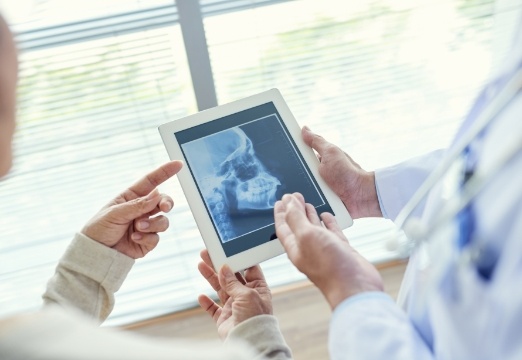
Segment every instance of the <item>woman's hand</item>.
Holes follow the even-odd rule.
[[[157,245],[159,241],[158,233],[167,230],[169,222],[166,216],[156,214],[160,212],[168,213],[173,207],[174,203],[171,197],[161,193],[156,189],[159,185],[179,172],[183,165],[182,161],[170,161],[145,176],[123,192],[105,206],[84,226],[82,233],[94,240],[114,249],[134,259],[143,257]]]
[[[198,299],[200,305],[212,318],[215,322],[218,329],[219,336],[224,340],[232,329],[239,324],[244,321],[255,316],[265,314],[272,315],[272,296],[260,267],[258,265],[250,268],[245,271],[244,276],[238,273],[234,274],[228,265],[224,265],[218,274],[214,269],[207,250],[202,250],[201,255],[203,262],[199,262],[198,269],[202,275],[217,293],[221,303],[220,305],[206,295],[200,295]]]

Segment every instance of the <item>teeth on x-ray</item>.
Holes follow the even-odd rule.
[[[277,186],[281,184],[279,180],[267,172],[263,165],[256,157],[252,142],[240,128],[234,128],[227,131],[231,133],[235,138],[236,146],[234,150],[221,164],[217,174],[222,179],[219,190],[224,192],[230,199],[229,203],[235,204],[238,210],[251,209],[261,210],[264,209],[271,209],[276,201],[275,197]]]
[[[279,180],[267,172],[263,165],[256,157],[252,142],[240,128],[232,128],[215,135],[228,146],[212,149],[224,151],[225,158],[219,165],[216,172],[216,176],[213,180],[212,194],[207,197],[212,216],[224,241],[233,238],[235,234],[230,224],[230,214],[242,210],[258,210],[271,209],[275,203],[277,186],[281,184]]]

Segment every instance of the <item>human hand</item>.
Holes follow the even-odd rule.
[[[158,232],[163,232],[169,227],[168,218],[162,215],[154,216],[160,212],[169,212],[174,204],[171,197],[159,193],[156,187],[179,172],[183,165],[182,161],[171,161],[151,172],[124,191],[100,210],[93,218],[89,220],[82,230],[83,234],[134,259],[143,257],[155,247],[159,241]]]
[[[224,265],[218,274],[214,269],[207,250],[201,251],[201,257],[203,261],[198,264],[199,271],[217,293],[221,303],[221,306],[206,295],[199,295],[198,300],[199,304],[214,320],[218,329],[219,336],[224,340],[232,329],[242,322],[257,315],[272,314],[272,296],[260,267],[258,265],[250,268],[245,271],[244,276],[238,273],[234,274],[228,265]]]
[[[312,132],[307,126],[302,127],[302,136],[305,143],[316,151],[320,160],[319,173],[332,190],[340,197],[346,207],[352,218],[373,217],[383,217],[379,204],[375,184],[375,176],[374,172],[368,172],[363,169],[349,156],[338,147],[327,141],[322,137]]]
[[[284,195],[281,201],[276,202],[274,210],[276,233],[292,263],[316,285],[326,298],[332,309],[348,297],[364,292],[373,291],[383,291],[383,285],[381,277],[376,268],[353,249],[339,227],[333,215],[329,213],[324,213],[319,217],[314,207],[310,204],[305,204],[303,196],[298,193]],[[322,219],[324,227],[320,224]]]

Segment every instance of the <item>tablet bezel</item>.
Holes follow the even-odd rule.
[[[339,197],[332,191],[319,174],[318,169],[319,162],[313,150],[304,143],[301,134],[301,129],[278,89],[272,89],[267,91],[209,109],[160,125],[158,129],[170,158],[187,162],[180,145],[176,139],[175,133],[261,105],[272,102],[296,145],[324,196],[335,214],[336,219],[342,230],[354,224],[352,219]],[[220,269],[225,263],[229,265],[233,271],[240,271],[276,256],[284,253],[284,249],[277,238],[234,255],[227,257],[206,206],[199,192],[195,180],[191,174],[188,166],[184,166],[177,176],[202,237],[214,265],[215,269]]]

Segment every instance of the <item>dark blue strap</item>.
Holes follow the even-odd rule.
[[[457,241],[457,245],[460,250],[471,245],[476,227],[476,214],[473,206],[473,202],[471,202],[457,214],[457,218],[459,230],[459,235]],[[491,279],[498,259],[498,253],[492,247],[482,246],[482,247],[475,249],[472,255],[472,261],[476,268],[478,275],[486,281]],[[461,190],[473,175],[476,164],[477,157],[475,152],[469,147],[465,149],[466,162],[466,166],[461,185]]]

